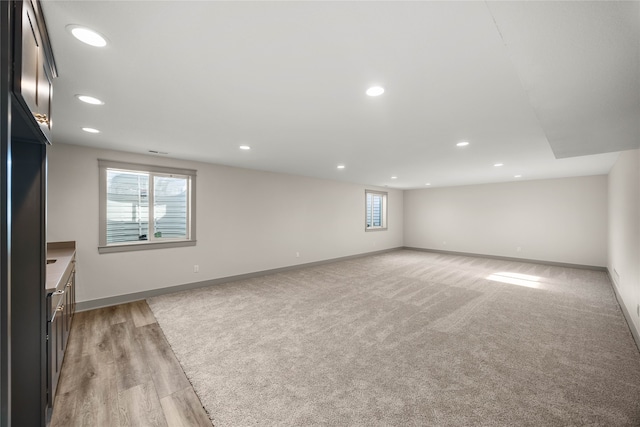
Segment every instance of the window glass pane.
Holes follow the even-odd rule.
[[[382,204],[382,197],[379,195],[373,195],[372,200],[372,223],[374,227],[379,227],[382,225],[381,222],[382,216],[381,218]]]
[[[181,177],[154,176],[154,238],[187,238],[188,232],[187,228],[188,208],[188,185],[187,178]]]
[[[148,199],[149,175],[144,173],[113,170],[107,169],[107,243],[140,241],[148,239],[148,228],[149,208]]]
[[[370,229],[375,230],[379,229],[384,230],[387,226],[387,193],[370,191],[365,191],[365,202],[366,206],[365,211],[366,229]]]
[[[366,208],[367,222],[367,227],[382,227],[382,195],[368,193],[366,196],[367,210]]]

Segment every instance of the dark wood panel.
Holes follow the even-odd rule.
[[[15,87],[15,79],[19,78],[22,62],[20,36],[22,25],[22,7],[27,2],[17,1],[0,1],[0,241],[0,426],[45,426],[46,380],[46,312],[44,291],[45,263],[46,150],[44,144],[45,138]],[[34,1],[35,15],[41,30],[46,29],[38,2]],[[55,65],[51,57],[52,72],[49,76],[55,76]],[[48,45],[46,54],[52,54]]]
[[[10,220],[8,215],[10,191],[8,184],[10,182],[9,175],[10,125],[11,97],[8,95],[10,91],[11,65],[12,61],[11,52],[11,36],[12,31],[11,14],[12,3],[6,1],[0,1],[0,139],[0,293],[0,427],[8,427],[10,410],[9,399],[11,388],[8,380],[10,371],[9,358],[10,317],[10,303],[9,299],[10,281],[9,269],[10,261],[10,242],[9,238]]]
[[[12,190],[11,282],[11,325],[12,337],[21,337],[11,341],[11,359],[12,385],[12,425],[33,426],[44,425],[46,400],[46,313],[44,287],[45,279],[45,222],[44,211],[46,191],[45,146],[37,142],[12,142]]]

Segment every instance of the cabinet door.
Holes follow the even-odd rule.
[[[74,315],[76,311],[76,284],[75,259],[71,262],[74,262],[74,269],[72,275],[72,291],[71,295],[72,303],[71,309],[72,307],[72,315]]]
[[[48,402],[51,406],[54,400],[62,361],[60,347],[61,349],[62,319],[60,315],[60,311],[55,309],[51,319],[48,323],[48,344],[47,348],[48,352],[47,358],[48,366],[48,374],[47,376],[49,384],[48,388],[49,392]]]
[[[37,23],[35,14],[30,1],[24,1],[22,8],[22,47],[21,51],[22,55],[22,65],[20,85],[20,92],[27,105],[32,112],[38,111],[38,73],[41,66],[38,62],[40,58]]]
[[[42,131],[48,140],[50,140],[51,124],[51,108],[52,86],[52,80],[47,70],[43,49],[38,49],[38,60],[39,64],[37,80],[37,96],[36,100],[37,104],[37,110],[33,113]]]
[[[64,315],[65,305],[63,304],[57,308],[56,318],[58,326],[57,327],[57,346],[56,369],[56,383],[59,376],[62,364],[64,358],[65,342],[64,338],[65,334]]]
[[[21,58],[19,62],[21,66],[18,90],[25,102],[29,111],[34,117],[46,139],[51,142],[51,119],[52,77],[51,64],[46,55],[43,43],[43,37],[41,33],[33,3],[29,0],[24,0],[22,4],[22,32],[19,36]]]
[[[73,314],[73,284],[74,272],[72,272],[66,284],[65,288],[65,292],[64,319],[64,328],[63,345],[63,349],[66,348],[67,342],[71,327],[71,323]]]

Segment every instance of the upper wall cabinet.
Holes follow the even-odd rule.
[[[52,93],[52,79],[57,76],[55,64],[44,20],[39,3],[31,0],[25,0],[21,2],[15,2],[15,37],[14,60],[14,91],[21,97],[28,114],[32,117],[45,138],[46,142],[51,143],[52,113],[51,109]]]

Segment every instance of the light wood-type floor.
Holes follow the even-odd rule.
[[[88,426],[182,426],[187,427],[212,425],[196,394],[181,368],[146,302],[139,301],[131,303],[79,313],[75,315],[57,392],[51,423],[51,427]]]

